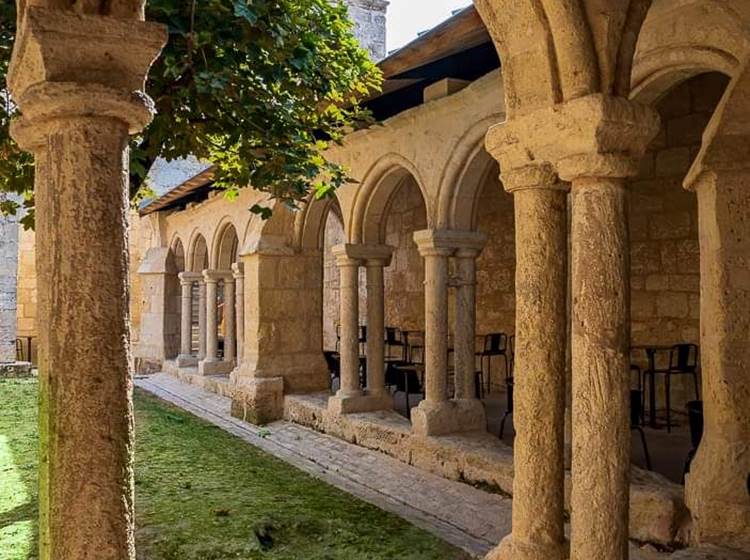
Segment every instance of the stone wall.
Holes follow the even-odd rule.
[[[14,216],[5,217],[0,215],[0,363],[16,361],[16,350],[15,346],[16,334],[16,328],[17,298],[16,291],[18,251],[18,238],[19,226]]]
[[[340,216],[335,211],[329,211],[325,225],[323,249],[323,348],[327,350],[335,350],[337,337],[336,330],[339,321],[339,290],[340,274],[331,248],[345,242],[345,236]]]
[[[479,230],[487,235],[487,243],[477,262],[477,316],[476,333],[480,335],[497,332],[503,332],[509,335],[515,332],[515,245],[513,196],[505,192],[499,180],[497,167],[493,166],[488,175],[477,203],[477,221]]]
[[[368,51],[374,61],[378,61],[386,57],[386,11],[388,2],[381,0],[346,0],[351,18],[354,24],[354,34],[364,49]]]
[[[409,177],[392,196],[385,226],[385,243],[395,248],[390,266],[385,269],[385,320],[386,326],[399,328],[403,330],[424,330],[424,262],[413,239],[414,232],[427,228],[426,208],[419,187]]]
[[[630,227],[631,242],[632,328],[632,345],[650,344],[669,345],[683,342],[699,344],[700,300],[700,261],[697,200],[695,194],[683,189],[682,183],[700,147],[702,134],[727,84],[727,79],[717,74],[707,74],[693,78],[672,91],[656,105],[662,119],[662,129],[645,156],[640,176],[632,184]],[[678,388],[674,403],[681,403],[692,396],[692,390],[685,394],[684,388]],[[645,366],[645,356],[635,354],[633,358]]]
[[[35,265],[35,233],[19,228],[18,239],[18,275],[17,296],[17,332],[19,337],[37,336],[37,285]]]

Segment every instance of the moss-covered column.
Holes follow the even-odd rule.
[[[11,133],[21,147],[34,153],[37,168],[35,177],[40,354],[40,559],[45,560],[129,560],[135,558],[133,528],[133,435],[132,380],[128,365],[128,249],[126,236],[128,211],[127,136],[140,131],[151,118],[150,101],[143,93],[145,75],[166,37],[161,27],[143,23],[141,10],[114,18],[29,6],[20,18],[8,86],[23,116],[13,123]]]

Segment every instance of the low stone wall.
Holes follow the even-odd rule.
[[[513,453],[511,448],[486,432],[428,438],[412,435],[409,421],[392,411],[331,416],[327,410],[327,393],[309,395],[289,395],[285,396],[284,419],[300,424],[373,450],[377,450],[416,467],[449,479],[462,481],[475,486],[508,495],[513,495]],[[630,502],[630,538],[635,541],[677,548],[686,544],[686,526],[689,521],[689,515],[683,501],[683,489],[660,475],[633,467]],[[569,504],[570,484],[570,472],[566,471],[566,504]]]
[[[174,360],[169,360],[164,362],[164,372],[175,377],[183,382],[200,387],[206,390],[224,397],[232,398],[234,396],[233,385],[230,383],[228,375],[200,375],[197,368],[178,368]]]

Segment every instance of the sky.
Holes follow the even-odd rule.
[[[387,50],[391,51],[399,48],[417,37],[419,32],[428,30],[451,16],[451,11],[471,5],[471,0],[390,0],[387,15]]]

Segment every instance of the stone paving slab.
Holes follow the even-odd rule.
[[[136,378],[136,385],[162,399],[180,407],[257,447],[324,481],[380,508],[393,513],[477,557],[483,556],[511,531],[511,499],[474,488],[466,484],[449,480],[408,465],[387,455],[367,449],[286,421],[280,421],[261,428],[233,418],[230,414],[230,399],[207,391],[201,387],[187,384],[167,374]],[[631,560],[663,560],[669,556],[631,546]]]

